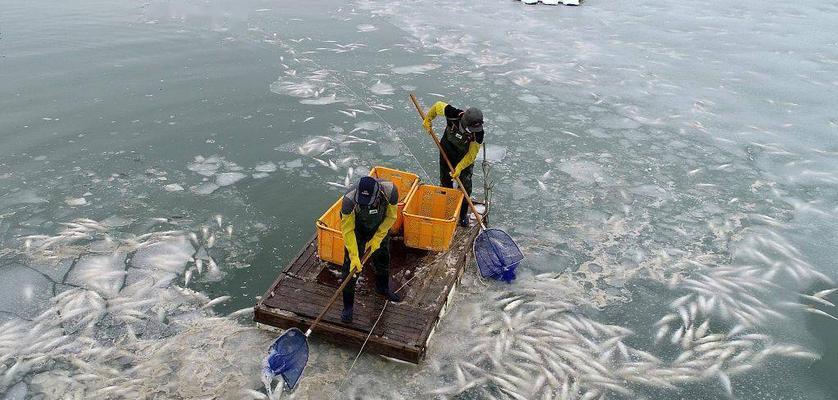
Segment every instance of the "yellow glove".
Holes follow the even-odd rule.
[[[351,257],[350,266],[350,274],[355,274],[360,275],[361,272],[363,268],[363,266],[360,260],[359,261],[357,257]]]
[[[370,251],[371,254],[378,250],[382,242],[389,232],[397,217],[398,209],[397,204],[388,204],[384,220],[380,224],[372,238],[365,244],[365,251]]]
[[[423,127],[424,127],[426,131],[430,131],[432,128],[432,121],[431,119],[426,117],[423,122]]]
[[[472,141],[469,145],[469,149],[465,156],[461,160],[455,167],[454,171],[450,172],[450,176],[454,178],[458,177],[463,170],[471,166],[474,162],[477,156],[477,154],[480,148],[480,144]]]
[[[380,242],[377,242],[377,243],[372,240],[365,245],[365,254],[367,253],[372,254],[376,252],[380,247]]]
[[[343,235],[345,247],[349,256],[350,262],[350,274],[360,274],[363,266],[359,258],[357,243],[354,230],[355,230],[355,214],[353,210],[350,214],[345,214],[341,213],[341,228]]]

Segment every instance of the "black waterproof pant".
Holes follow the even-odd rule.
[[[389,278],[390,250],[390,236],[389,233],[383,239],[379,248],[371,256],[371,261],[374,267],[377,279],[382,276]],[[354,305],[354,300],[355,288],[358,276],[352,278],[343,291],[344,308]],[[363,252],[367,241],[371,239],[373,235],[366,236],[360,234],[356,231],[355,235],[359,251],[359,256],[363,262]],[[344,247],[344,261],[341,271],[341,282],[349,274],[351,262],[348,252]]]
[[[440,182],[443,187],[453,188],[453,180],[450,175],[450,171],[441,153],[439,158],[440,172]],[[459,178],[462,183],[464,188],[470,197],[472,191],[473,164],[461,171]],[[466,200],[464,198],[460,211],[460,219],[466,219],[470,211]],[[455,163],[455,159],[448,157],[456,168],[456,165],[462,157],[457,158]]]

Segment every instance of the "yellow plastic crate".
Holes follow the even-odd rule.
[[[344,242],[342,233],[340,227],[341,222],[340,215],[343,195],[316,221],[317,233],[317,247],[318,255],[321,260],[340,265],[344,263]]]
[[[407,200],[419,184],[419,179],[418,175],[412,173],[389,168],[381,166],[374,166],[371,170],[369,175],[378,179],[382,179],[390,181],[394,183],[399,194],[398,211],[397,218],[390,230],[390,234],[399,234],[403,225],[403,211]]]
[[[458,189],[440,187],[432,185],[422,184],[417,187],[407,202],[404,209],[404,244],[409,247],[437,251],[444,251],[449,248],[457,225],[457,221],[464,197],[462,192]]]

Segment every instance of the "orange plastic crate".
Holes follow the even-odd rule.
[[[437,251],[444,251],[449,248],[457,225],[457,221],[464,197],[462,192],[458,189],[440,187],[432,185],[422,184],[417,187],[407,202],[404,209],[404,244],[409,247]]]
[[[340,228],[341,221],[340,214],[343,195],[316,221],[317,233],[318,256],[321,260],[340,265],[344,263],[344,244],[343,235]]]
[[[397,218],[390,230],[390,234],[398,234],[401,230],[404,218],[403,213],[406,201],[417,187],[419,183],[419,179],[418,175],[412,173],[389,168],[381,166],[375,166],[370,171],[369,175],[378,179],[382,179],[390,181],[394,183],[398,192],[399,197]]]

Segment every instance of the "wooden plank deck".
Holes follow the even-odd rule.
[[[479,231],[478,225],[467,228],[458,227],[450,249],[440,253],[408,248],[398,239],[391,240],[391,287],[395,290],[406,284],[398,293],[404,298],[402,302],[388,304],[367,344],[365,351],[418,364],[424,358],[428,342],[448,303],[455,287],[471,262],[472,241]],[[303,249],[300,253],[280,274],[256,305],[254,318],[256,322],[284,329],[295,327],[305,331],[321,311],[340,284],[338,267],[320,260],[316,253],[316,236]],[[384,298],[374,292],[374,268],[368,264],[364,269],[356,287],[356,293],[353,322],[348,324],[339,321],[343,303],[338,299],[312,334],[342,346],[359,349],[385,304]]]

